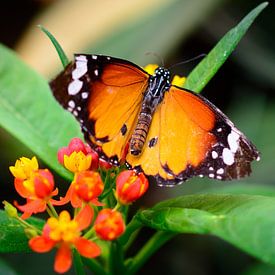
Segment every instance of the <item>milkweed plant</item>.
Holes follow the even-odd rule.
[[[5,114],[5,120],[1,119],[0,124],[25,143],[54,170],[68,180],[65,186],[56,181],[50,168],[40,167],[36,156],[21,157],[10,166],[14,187],[19,196],[25,199],[25,203],[3,201],[4,209],[1,213],[0,224],[3,236],[0,241],[0,252],[21,252],[31,250],[37,253],[47,253],[52,250],[56,251],[52,269],[58,273],[66,273],[73,265],[77,274],[84,274],[84,270],[89,269],[96,274],[135,274],[150,257],[156,251],[165,243],[179,233],[211,234],[221,238],[265,262],[275,264],[275,246],[270,244],[275,232],[275,199],[266,196],[223,194],[198,194],[183,196],[160,202],[150,209],[141,208],[134,213],[128,209],[147,192],[151,184],[144,174],[129,170],[122,166],[114,167],[100,158],[96,152],[80,138],[73,135],[73,131],[64,131],[61,136],[56,135],[48,128],[41,131],[42,125],[33,125],[40,132],[37,136],[30,131],[24,130],[24,121],[22,126],[10,113],[8,108],[0,104],[0,115]],[[52,112],[47,125],[57,124],[56,129],[62,125],[66,127],[74,123],[70,118],[62,116],[62,124],[58,117],[63,110],[52,101],[50,90],[43,79],[24,65],[13,53],[1,46],[0,55],[4,57],[6,69],[5,78],[10,73],[27,74],[37,85],[36,94],[29,98],[29,85],[23,78],[16,81],[10,86],[11,94],[3,95],[16,105],[17,112],[26,112],[25,119],[32,125],[36,123],[32,119],[38,109],[23,110],[21,103],[13,99],[19,86],[21,90],[21,97],[25,97],[30,107],[35,102],[40,102],[41,111],[46,110]],[[228,32],[186,78],[175,77],[176,84],[197,92],[200,92],[229,56],[260,12],[266,7],[267,3],[262,3],[248,14],[238,25]],[[142,227],[150,227],[156,231],[143,245],[135,255],[129,255],[128,249],[133,246]],[[42,27],[55,46],[64,67],[68,64],[68,60],[61,47],[52,35]],[[45,220],[34,216],[42,213],[46,216]],[[5,85],[0,72],[0,86]],[[71,135],[69,145],[63,142]],[[250,214],[244,216],[245,211]],[[150,66],[145,69],[151,70]]]

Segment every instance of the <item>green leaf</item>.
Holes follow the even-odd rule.
[[[4,211],[0,210],[0,236],[1,234],[0,243],[0,252],[8,253],[17,252],[23,252],[30,251],[28,244],[28,240],[24,231],[23,227],[17,220],[13,218],[9,218]],[[36,218],[30,218],[27,220],[30,224],[34,225],[39,228],[42,228],[44,221]]]
[[[12,52],[0,44],[0,125],[21,141],[50,166],[56,170],[60,174],[68,178],[72,177],[57,161],[57,152],[60,147],[66,146],[71,138],[76,136],[81,137],[80,128],[78,124],[71,115],[63,110],[53,97],[46,81],[40,76],[28,67]]]
[[[62,64],[64,68],[69,64],[69,60],[64,51],[59,43],[51,33],[41,25],[38,25],[38,26],[47,36],[51,41],[56,50]]]
[[[184,88],[192,90],[196,92],[200,92],[206,85],[216,73],[236,47],[240,40],[244,35],[247,31],[250,26],[263,9],[268,5],[268,2],[264,2],[251,11],[239,24],[228,32],[217,44],[209,53],[193,70],[189,75],[184,85]]]
[[[274,236],[275,228],[275,198],[271,197],[244,195],[217,195],[205,194],[203,195],[195,195],[185,196],[159,203],[153,209],[141,211],[137,216],[138,220],[148,226],[159,230],[182,233],[190,233],[209,234],[217,236],[268,263],[275,264],[275,240]]]
[[[199,192],[200,193],[217,194],[239,194],[256,195],[260,195],[264,196],[275,197],[275,187],[271,185],[258,184],[244,183],[228,184],[227,182],[227,184],[218,188],[217,187],[205,189]]]
[[[0,274],[11,275],[18,275],[18,274],[4,259],[0,259]]]

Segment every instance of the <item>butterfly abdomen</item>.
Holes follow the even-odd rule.
[[[139,155],[141,152],[147,137],[149,130],[150,125],[152,120],[152,116],[150,113],[141,111],[139,115],[137,124],[132,136],[130,143],[130,151],[132,155]]]

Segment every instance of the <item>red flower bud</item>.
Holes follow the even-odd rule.
[[[58,162],[63,165],[64,165],[64,155],[65,155],[69,156],[71,153],[68,147],[63,147],[59,149],[57,154]]]
[[[119,237],[125,230],[125,224],[122,216],[121,213],[115,210],[109,209],[104,209],[99,212],[94,224],[95,231],[96,233],[101,239],[110,241],[115,239]]]
[[[35,193],[37,197],[43,199],[49,196],[51,196],[54,188],[54,180],[53,176],[49,170],[47,169],[42,170],[41,168],[34,173],[34,178],[33,178]]]
[[[91,155],[92,157],[92,161],[90,169],[94,171],[98,169],[99,163],[99,158],[97,152],[92,149],[89,146],[90,150],[88,151],[87,149],[88,155]]]
[[[67,147],[62,147],[62,148],[58,150],[58,155],[57,153],[58,160],[60,164],[64,165],[64,157],[65,155],[69,157],[73,152],[80,153],[78,152],[82,152],[85,156],[91,155],[92,159],[91,166],[88,168],[95,171],[98,167],[98,155],[89,145],[84,143],[80,138],[73,138]]]
[[[92,200],[97,198],[102,192],[104,188],[104,185],[99,174],[99,173],[92,171],[81,171],[83,172],[79,172],[76,178],[74,185],[74,189],[78,197],[86,202],[88,202]]]
[[[68,146],[68,147],[71,153],[75,151],[76,152],[82,151],[85,154],[87,154],[86,147],[82,140],[79,138],[75,138],[71,139],[71,140]]]
[[[131,170],[126,170],[128,171],[124,171],[119,174],[116,180],[116,194],[117,198],[121,204],[128,204],[140,198],[147,190],[149,185],[147,179],[143,173],[138,173],[138,175],[135,171]]]

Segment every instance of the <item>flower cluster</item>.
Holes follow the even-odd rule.
[[[9,168],[14,178],[14,186],[19,195],[27,200],[23,206],[15,202],[15,207],[23,213],[20,217],[14,207],[5,201],[5,208],[8,215],[19,220],[25,228],[26,234],[30,239],[28,244],[32,250],[39,253],[45,253],[57,247],[54,270],[59,273],[63,273],[69,270],[72,264],[72,249],[76,249],[80,255],[89,258],[93,258],[101,255],[101,250],[98,240],[113,241],[123,234],[126,227],[123,209],[143,195],[148,188],[148,181],[144,175],[131,170],[120,171],[98,157],[98,154],[79,138],[73,138],[67,147],[60,148],[57,155],[59,163],[72,173],[72,180],[67,189],[65,196],[58,196],[59,192],[55,185],[53,174],[47,169],[40,169],[36,157],[30,158],[23,157],[16,161],[15,165]],[[26,219],[33,215],[46,211],[50,216],[44,224],[42,231],[27,222]],[[73,216],[66,210],[61,210],[58,215],[56,208],[70,203],[73,208]]]

